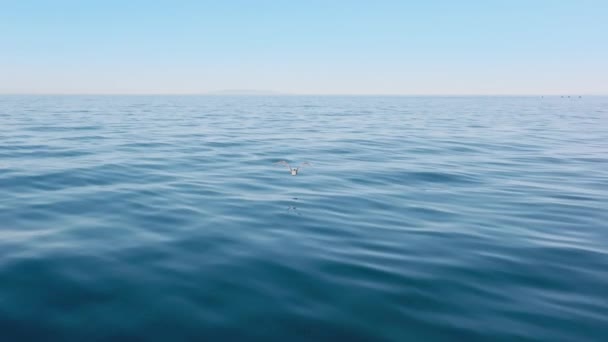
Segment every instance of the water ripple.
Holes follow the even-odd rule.
[[[603,341],[608,334],[608,307],[605,282],[608,277],[608,170],[607,99],[599,96],[576,99],[465,97],[388,97],[2,96],[0,103],[0,327],[6,340],[201,340],[456,340]],[[296,177],[274,163],[279,160],[313,163]]]

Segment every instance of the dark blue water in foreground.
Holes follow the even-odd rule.
[[[407,341],[461,340],[599,341],[608,339],[608,98],[472,97],[455,98],[409,97],[220,97],[4,96],[0,98],[0,334],[2,340],[216,340]],[[273,162],[313,162],[296,177]]]

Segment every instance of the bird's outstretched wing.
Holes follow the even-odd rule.
[[[305,162],[301,164],[297,167],[299,169],[305,166],[312,166],[312,164],[308,162]]]
[[[286,166],[290,171],[291,169],[290,165],[285,161],[283,160],[278,162],[274,163],[277,164],[278,164]]]

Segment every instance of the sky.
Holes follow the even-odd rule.
[[[196,94],[235,89],[273,91],[290,94],[499,95],[573,94],[608,95],[608,1],[602,0],[488,0],[472,1],[308,0],[304,1],[278,0],[167,1],[163,0],[0,0],[0,93],[101,94]]]

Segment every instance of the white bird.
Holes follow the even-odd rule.
[[[290,167],[290,165],[285,161],[280,161],[274,164],[280,164],[285,166],[289,169],[292,176],[296,176],[298,173],[299,169],[306,165],[306,166],[310,166],[311,164],[307,162],[305,162],[299,165],[298,167],[294,168]]]

